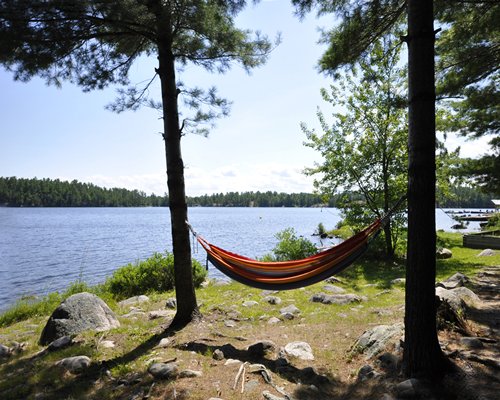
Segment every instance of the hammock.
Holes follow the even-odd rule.
[[[188,222],[189,228],[197,240],[207,253],[207,259],[221,272],[236,281],[252,287],[270,290],[288,290],[308,286],[326,279],[331,276],[340,272],[348,267],[366,251],[371,240],[377,236],[381,229],[388,221],[390,217],[405,198],[403,196],[390,211],[382,218],[378,219],[362,231],[341,243],[309,257],[299,260],[272,262],[265,262],[256,260],[230,252],[212,244],[195,232]]]

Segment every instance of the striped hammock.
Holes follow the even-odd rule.
[[[382,218],[378,219],[362,231],[341,243],[309,257],[299,260],[272,262],[265,262],[256,260],[230,252],[212,244],[195,232],[188,223],[190,230],[207,253],[208,260],[221,272],[236,281],[252,287],[270,290],[288,290],[308,286],[326,279],[331,276],[340,272],[348,267],[366,251],[370,241],[376,236],[405,197],[402,197],[390,211]]]

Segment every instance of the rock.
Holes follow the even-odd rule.
[[[71,357],[65,358],[55,363],[55,365],[61,367],[74,374],[78,374],[90,366],[91,362],[90,358],[86,356],[75,356]]]
[[[436,258],[439,259],[447,259],[452,257],[452,253],[451,250],[444,248],[440,248],[436,250]]]
[[[225,366],[238,365],[242,363],[242,361],[235,359],[227,359],[225,363],[224,364]]]
[[[287,344],[284,349],[286,355],[298,358],[302,360],[314,360],[314,358],[311,347],[308,343],[304,342],[297,341],[293,342]]]
[[[245,307],[251,307],[255,306],[259,304],[257,301],[249,300],[251,301],[246,301],[242,303],[242,306]]]
[[[10,357],[12,353],[12,349],[10,347],[3,345],[0,344],[0,358],[5,358]]]
[[[134,296],[119,302],[118,305],[123,307],[148,302],[150,301],[149,297],[145,295],[140,295],[138,296]]]
[[[405,286],[406,280],[405,278],[396,278],[391,281],[391,284],[397,286]]]
[[[442,287],[436,287],[436,296],[438,296],[441,301],[446,301],[456,313],[461,314],[465,313],[465,304],[461,298],[455,293],[451,290],[446,289]]]
[[[372,379],[380,375],[375,371],[371,365],[365,365],[359,369],[358,374],[358,378],[357,376],[358,381],[363,382],[369,379]]]
[[[152,320],[160,318],[172,317],[174,314],[174,312],[169,310],[153,310],[155,311],[150,311],[148,314],[148,319]]]
[[[373,357],[383,351],[391,341],[395,341],[400,339],[404,332],[404,325],[401,323],[391,325],[379,325],[363,333],[355,343],[353,346],[352,351],[362,353],[366,355],[366,359]]]
[[[188,369],[180,372],[178,375],[181,378],[191,378],[200,377],[203,375],[201,371],[190,370]]]
[[[173,362],[168,363],[154,363],[148,368],[148,372],[156,379],[172,379],[178,376],[178,365]]]
[[[497,253],[494,250],[490,249],[485,249],[478,254],[477,253],[477,257],[486,257],[493,256]]]
[[[289,313],[293,315],[297,315],[301,312],[295,305],[291,304],[291,305],[284,307],[280,309],[280,314],[285,314]]]
[[[45,345],[61,337],[74,335],[87,330],[102,331],[106,331],[121,326],[115,314],[102,299],[95,295],[87,292],[83,292],[71,296],[61,303],[52,314],[43,330],[39,341],[41,345]]]
[[[318,302],[324,304],[332,304],[345,305],[345,304],[361,302],[362,298],[354,294],[335,294],[331,295],[323,293],[317,293],[310,298],[310,301],[314,302]]]
[[[162,338],[156,347],[159,348],[165,348],[169,346],[171,341],[170,338],[166,337],[168,338]]]
[[[269,324],[276,324],[282,321],[278,318],[276,317],[272,317],[266,322]]]
[[[122,315],[123,318],[136,318],[137,316],[141,316],[145,315],[145,312],[140,310],[135,309],[126,314]]]
[[[439,286],[443,287],[448,290],[463,286],[465,285],[465,283],[469,282],[469,278],[463,274],[458,272],[453,275],[444,281],[437,284],[437,286]]]
[[[481,300],[478,295],[468,288],[464,287],[458,287],[456,288],[451,290],[454,294],[460,298],[463,302],[469,306],[472,306],[476,304],[481,302]]]
[[[48,350],[51,351],[56,351],[60,349],[64,348],[68,346],[73,343],[71,336],[64,336],[57,339],[55,340],[48,345]]]
[[[104,348],[112,348],[116,347],[115,344],[115,342],[110,340],[104,340],[100,342],[100,346]]]
[[[166,300],[166,308],[171,309],[176,309],[177,305],[176,298],[171,297]]]
[[[378,361],[380,365],[380,368],[384,370],[389,372],[393,372],[397,371],[400,363],[400,358],[395,355],[391,353],[387,352],[385,352],[378,357]]]
[[[430,398],[431,392],[430,392],[428,383],[419,379],[411,378],[400,383],[394,388],[398,398],[423,398]]]
[[[345,289],[341,288],[341,287],[329,284],[323,287],[324,290],[331,293],[338,294],[343,294],[345,293]]]
[[[295,317],[295,315],[291,313],[287,312],[287,313],[282,314],[282,317],[286,320],[293,320]]]
[[[274,305],[279,305],[282,301],[280,297],[268,295],[269,296],[264,297],[264,300],[268,302],[269,304]]]
[[[338,283],[342,283],[343,281],[341,279],[334,276],[332,276],[328,278],[324,281],[327,283],[332,283],[330,284]]]
[[[246,382],[244,386],[244,390],[245,392],[249,392],[253,391],[257,389],[259,385],[259,381],[255,380],[251,380],[247,382]]]
[[[272,394],[268,391],[264,391],[262,394],[265,400],[286,400],[285,398],[276,396]]]
[[[212,356],[213,359],[219,361],[224,359],[225,358],[224,353],[219,349],[215,349]]]
[[[225,320],[224,323],[225,326],[231,328],[235,327],[236,326],[236,322],[233,320]]]
[[[484,347],[483,343],[482,342],[479,338],[475,337],[461,337],[460,339],[460,343],[466,347],[470,349],[479,349]]]
[[[250,355],[257,357],[261,357],[267,355],[265,354],[273,353],[276,349],[277,348],[275,343],[269,340],[263,340],[265,341],[260,341],[253,344],[249,346],[247,350]]]

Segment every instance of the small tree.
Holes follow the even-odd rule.
[[[272,46],[267,39],[235,27],[234,18],[245,5],[245,0],[121,0],[115,1],[93,0],[0,0],[0,63],[14,72],[15,79],[26,81],[37,75],[46,79],[47,83],[58,85],[64,80],[80,85],[85,90],[101,89],[111,84],[129,85],[128,74],[131,66],[141,55],[155,57],[158,62],[148,86],[140,88],[130,86],[120,91],[120,96],[110,108],[118,112],[148,104],[161,110],[163,120],[170,216],[173,247],[177,312],[172,324],[182,326],[199,315],[193,283],[190,243],[184,179],[184,167],[181,152],[181,137],[190,130],[196,130],[200,123],[210,123],[214,118],[227,113],[227,102],[217,96],[215,90],[188,89],[178,83],[176,76],[179,68],[189,63],[210,71],[225,72],[236,61],[247,69],[262,65]],[[188,106],[195,109],[194,116],[179,122],[178,96],[185,96]],[[159,103],[147,98],[148,88],[158,76],[160,81],[161,99]],[[197,132],[207,133],[206,125]]]
[[[400,48],[391,39],[385,38],[376,43],[367,58],[359,62],[360,73],[344,73],[338,83],[332,86],[330,91],[322,90],[323,99],[334,106],[333,120],[331,124],[322,112],[318,110],[318,116],[323,134],[319,135],[303,124],[302,128],[308,139],[306,145],[316,150],[321,154],[323,161],[312,168],[305,169],[307,174],[321,176],[314,183],[323,194],[332,195],[346,191],[359,192],[364,200],[363,206],[347,197],[341,197],[337,205],[343,212],[348,223],[357,227],[364,226],[376,217],[380,217],[390,209],[391,205],[406,192],[407,133],[406,114],[405,110],[401,105],[401,100],[405,95],[405,70],[398,65]],[[389,223],[384,227],[386,255],[393,257],[401,226],[404,221],[403,214],[399,212],[394,224]]]

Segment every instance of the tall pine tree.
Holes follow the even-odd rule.
[[[178,309],[172,324],[182,326],[199,315],[192,277],[191,254],[184,180],[184,167],[181,152],[181,137],[194,123],[205,122],[227,112],[227,103],[212,90],[205,92],[198,89],[186,90],[178,85],[175,67],[191,64],[213,71],[224,72],[235,62],[247,69],[263,64],[272,46],[266,38],[237,28],[233,18],[244,8],[245,0],[123,0],[115,1],[93,0],[0,0],[0,63],[13,72],[15,79],[26,81],[35,76],[40,76],[50,84],[60,85],[64,79],[80,86],[86,91],[103,88],[112,84],[129,85],[128,75],[131,67],[140,56],[154,57],[159,61],[152,75],[160,78],[161,102],[148,101],[162,110],[170,213],[175,271],[175,283]],[[147,87],[141,88],[129,87],[121,91],[121,95],[112,108],[117,111],[138,107],[146,102]],[[189,96],[188,103],[197,110],[194,119],[179,122],[179,96]],[[203,111],[201,104],[209,104],[208,110]]]

